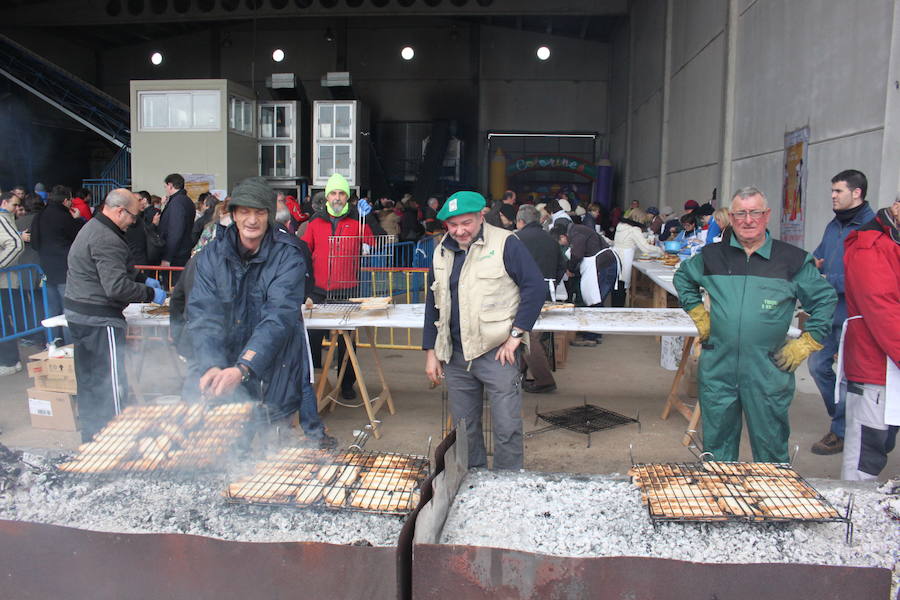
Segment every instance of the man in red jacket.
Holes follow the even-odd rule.
[[[874,219],[846,237],[844,253],[845,283],[848,314],[843,352],[844,371],[847,381],[846,430],[841,478],[848,480],[875,480],[887,463],[887,455],[894,447],[900,419],[900,228],[900,194],[891,207],[880,209]]]
[[[325,190],[325,210],[316,214],[309,222],[302,238],[312,254],[314,286],[307,296],[318,304],[326,301],[345,300],[358,294],[360,259],[367,245],[374,245],[373,231],[360,220],[357,211],[349,205],[349,184],[342,175],[335,173],[328,180]],[[314,367],[321,368],[321,344],[326,332],[322,330],[309,330]],[[357,396],[353,388],[355,376],[352,369],[347,369],[342,384],[342,397],[348,401]],[[343,361],[344,349],[342,341],[338,349],[338,365]]]

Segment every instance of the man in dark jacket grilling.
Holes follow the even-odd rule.
[[[317,413],[310,380],[309,346],[301,316],[301,306],[305,297],[305,276],[308,267],[296,238],[275,226],[276,198],[273,189],[261,178],[248,178],[235,187],[229,207],[234,222],[197,255],[193,286],[187,300],[187,326],[193,345],[189,376],[203,396],[214,398],[261,399],[268,422],[286,426],[295,411],[300,411],[300,421],[307,437],[318,440],[321,447],[334,446],[334,439],[327,435]]]

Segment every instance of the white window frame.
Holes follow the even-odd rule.
[[[228,128],[229,132],[250,137],[254,137],[256,126],[255,122],[256,118],[256,102],[235,94],[229,94],[227,112]],[[236,105],[240,105],[242,119],[249,114],[249,130],[235,127],[233,126],[234,118],[237,113],[236,109]]]
[[[221,130],[221,92],[218,90],[146,90],[138,92],[139,131],[154,132],[212,132]],[[145,125],[144,104],[144,98],[150,96],[161,96],[166,97],[175,95],[182,96],[189,95],[191,102],[191,112],[192,126],[183,128],[177,127],[149,127]],[[218,109],[216,112],[216,125],[209,127],[199,127],[193,126],[195,117],[193,103],[194,97],[199,95],[210,96],[215,96]]]

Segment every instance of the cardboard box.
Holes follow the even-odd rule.
[[[36,428],[66,431],[75,431],[79,430],[77,418],[77,406],[74,398],[71,394],[44,390],[30,387],[27,391],[29,411],[32,427]]]
[[[75,374],[74,358],[48,358],[48,353],[46,351],[30,356],[26,366],[28,373],[34,380],[34,387],[43,390],[68,393],[73,394],[77,393],[77,386]]]

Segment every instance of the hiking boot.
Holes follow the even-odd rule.
[[[542,385],[538,385],[531,381],[527,381],[523,383],[523,390],[528,393],[541,394],[551,393],[557,390],[557,387],[554,383]]]
[[[841,453],[843,449],[844,440],[833,432],[829,432],[819,441],[812,445],[811,452],[818,455],[831,455]]]
[[[21,371],[22,371],[22,367],[21,362],[18,362],[14,365],[4,366],[0,366],[0,376],[5,376],[12,375]]]

